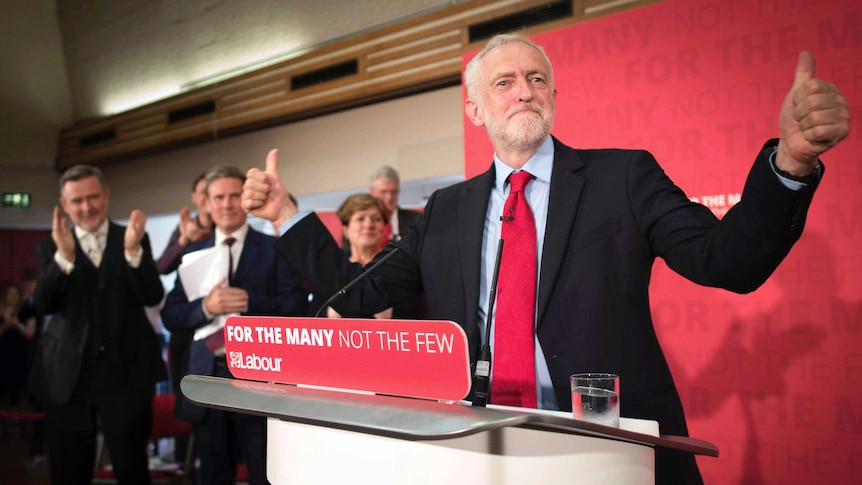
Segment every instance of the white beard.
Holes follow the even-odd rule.
[[[554,121],[554,112],[552,111],[544,116],[540,107],[534,107],[534,114],[518,114],[514,120],[508,114],[502,119],[486,118],[486,129],[490,137],[507,150],[530,151],[538,149],[550,132]]]

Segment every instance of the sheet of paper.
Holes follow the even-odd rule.
[[[204,297],[210,292],[221,279],[227,277],[229,260],[226,247],[211,247],[185,254],[178,269],[178,273],[189,301]]]
[[[222,279],[227,277],[229,261],[228,248],[223,246],[203,249],[185,254],[178,269],[179,275],[189,301],[205,297]],[[235,314],[216,315],[210,323],[196,330],[193,339],[198,340],[205,338],[222,329],[228,316],[237,315]]]

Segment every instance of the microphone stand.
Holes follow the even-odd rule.
[[[501,238],[498,243],[497,251],[490,292],[486,316],[485,335],[484,343],[481,348],[479,357],[477,361],[474,375],[475,379],[475,398],[472,405],[478,407],[485,407],[487,403],[492,358],[490,346],[492,316],[495,302],[501,258],[504,242],[505,241]]]

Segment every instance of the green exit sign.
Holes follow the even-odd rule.
[[[7,208],[29,208],[31,204],[31,195],[28,193],[20,193],[22,192],[15,193],[3,192],[2,207]]]

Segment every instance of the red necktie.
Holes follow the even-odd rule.
[[[502,238],[505,242],[501,259],[497,295],[497,306],[494,328],[494,354],[491,401],[496,404],[535,408],[537,403],[535,371],[534,326],[537,263],[536,232],[534,217],[524,192],[526,184],[533,178],[527,171],[510,174],[511,191],[504,205],[504,213],[502,217]]]
[[[384,228],[384,237],[381,242],[381,249],[387,245],[388,243],[392,238],[392,228],[391,223],[387,223]],[[394,214],[392,217],[396,217]]]

